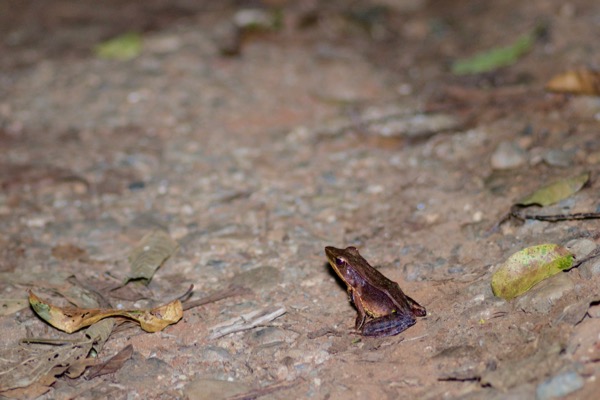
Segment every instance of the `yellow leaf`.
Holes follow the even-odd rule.
[[[546,90],[554,92],[579,94],[584,95],[600,95],[600,71],[596,71],[585,69],[567,71],[555,76],[546,84]]]

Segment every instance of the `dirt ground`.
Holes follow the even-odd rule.
[[[115,371],[94,378],[58,376],[57,381],[12,395],[21,398],[208,399],[223,398],[410,399],[591,399],[600,392],[600,261],[593,259],[543,282],[518,299],[506,301],[493,295],[489,282],[496,267],[519,249],[546,242],[568,246],[580,258],[600,244],[599,220],[506,222],[496,231],[489,230],[514,203],[546,182],[591,171],[591,183],[577,194],[543,210],[545,214],[599,211],[597,174],[600,170],[600,97],[550,94],[543,87],[553,75],[574,68],[600,68],[600,6],[597,1],[436,1],[414,0],[328,1],[66,1],[6,0],[0,4],[0,299],[26,299],[28,289],[58,305],[67,305],[66,287],[91,289],[117,308],[149,308],[180,297],[193,285],[192,301],[236,285],[250,291],[185,311],[181,321],[153,334],[128,324],[114,331],[97,358],[105,361],[130,344],[134,354]],[[348,300],[345,286],[328,266],[324,246],[353,246],[427,310],[427,316],[396,337],[364,338],[353,333],[356,310]],[[180,247],[145,287],[134,283],[115,291],[129,273],[128,254],[144,235],[158,229],[166,230]],[[513,65],[488,73],[458,77],[449,72],[452,61],[506,44],[541,25],[545,28],[530,52]],[[26,337],[81,338],[82,332],[66,335],[43,322],[29,307],[0,316],[2,375],[11,374],[8,364]],[[94,54],[94,45],[128,31],[142,33],[142,54],[125,61],[101,59]],[[285,314],[244,331],[211,339],[212,327],[257,310],[285,308]],[[274,29],[242,29],[234,23],[242,10],[256,9],[277,22]]]

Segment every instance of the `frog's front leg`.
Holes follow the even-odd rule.
[[[359,297],[357,296],[356,295],[354,291],[352,291],[351,296],[352,301],[354,304],[356,308],[358,313],[357,317],[355,321],[355,330],[360,331],[364,324],[367,316],[367,314],[365,310]]]
[[[393,313],[388,315],[373,319],[363,324],[360,330],[361,334],[365,336],[371,336],[376,337],[397,335],[411,326],[415,324],[416,320],[413,315],[406,313]]]

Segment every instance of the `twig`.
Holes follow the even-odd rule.
[[[541,215],[533,214],[526,214],[523,210],[522,206],[515,205],[505,214],[486,232],[486,237],[498,231],[500,226],[511,218],[514,218],[520,221],[531,220],[537,220],[550,222],[554,222],[570,220],[600,219],[600,212],[589,212],[583,213],[561,214]]]
[[[43,338],[39,338],[33,337],[31,338],[24,338],[20,340],[20,344],[40,344],[60,346],[67,345],[73,345],[90,342],[90,339],[83,338],[73,339],[65,339]]]
[[[218,301],[226,298],[249,293],[250,291],[245,288],[237,286],[232,286],[227,289],[221,290],[200,299],[183,303],[183,311],[187,310],[206,304]]]
[[[600,213],[596,212],[581,213],[563,214],[545,215],[527,214],[517,211],[513,211],[510,215],[518,219],[522,220],[531,219],[543,221],[554,222],[569,220],[600,219]]]
[[[190,299],[193,294],[194,285],[192,283],[184,294],[178,297],[178,298],[182,303],[182,304]]]
[[[209,338],[214,339],[236,332],[251,329],[265,323],[273,320],[286,313],[285,307],[281,306],[274,306],[266,309],[253,311],[212,327],[210,329],[212,332]]]

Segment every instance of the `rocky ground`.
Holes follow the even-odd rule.
[[[591,398],[598,392],[600,372],[600,259],[593,259],[545,281],[510,302],[494,296],[489,282],[496,267],[519,249],[542,243],[565,244],[581,259],[599,244],[598,220],[505,222],[496,231],[490,230],[516,201],[547,182],[591,171],[591,182],[582,190],[543,213],[597,212],[600,162],[600,98],[547,93],[543,86],[553,75],[575,67],[599,67],[600,8],[595,1],[457,1],[313,1],[215,2],[167,1],[47,2],[10,0],[0,5],[1,58],[0,63],[0,299],[26,299],[28,288],[60,305],[64,278],[74,274],[80,286],[102,293],[114,308],[151,307],[176,299],[194,285],[193,300],[238,284],[249,292],[185,311],[182,320],[158,333],[147,333],[132,325],[115,331],[97,357],[104,361],[131,343],[134,354],[118,371],[91,379],[62,377],[44,390],[24,392],[31,398],[273,398],[508,399]],[[323,249],[356,245],[365,257],[427,309],[428,315],[397,337],[363,338],[352,333],[356,311],[347,299],[346,288],[329,267]],[[157,272],[148,286],[120,294],[107,290],[127,277],[129,252],[144,235],[158,229],[169,232],[180,248]],[[449,72],[453,60],[511,42],[542,23],[546,29],[530,52],[515,64],[492,73],[456,77]],[[25,337],[68,337],[41,321],[28,307],[0,316],[3,355],[17,348]],[[140,56],[124,61],[101,59],[93,53],[93,45],[130,30],[142,32],[143,46]],[[285,308],[284,315],[245,331],[211,339],[211,328],[252,311]],[[277,17],[277,29],[242,32],[234,26],[235,16],[249,7]]]

